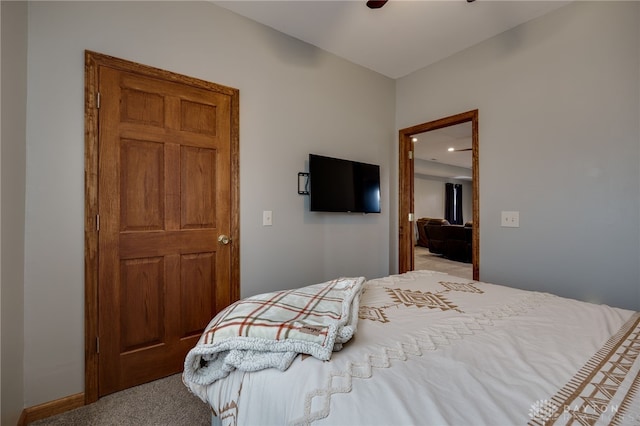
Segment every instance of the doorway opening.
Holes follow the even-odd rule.
[[[479,280],[479,205],[478,132],[478,110],[472,110],[467,112],[420,124],[399,131],[399,199],[399,218],[399,273],[415,270],[415,250],[418,234],[415,211],[415,181],[414,177],[416,159],[415,138],[419,135],[444,129],[457,129],[464,130],[465,125],[470,126],[471,138],[471,146],[452,147],[461,151],[471,152],[471,219],[467,225],[471,228],[471,253],[472,275],[474,280]]]

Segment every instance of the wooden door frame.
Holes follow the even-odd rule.
[[[87,50],[85,54],[85,234],[84,238],[85,278],[85,380],[84,403],[88,404],[97,401],[99,396],[98,379],[98,271],[98,149],[99,143],[97,97],[99,80],[98,76],[99,66],[106,66],[124,71],[184,84],[229,95],[231,100],[231,226],[230,230],[231,244],[231,300],[238,300],[240,293],[240,248],[239,244],[240,228],[239,205],[239,91],[236,89],[105,55]]]
[[[480,226],[479,211],[479,188],[478,147],[479,143],[478,136],[478,109],[473,110],[399,130],[399,272],[403,273],[414,269],[414,251],[415,239],[414,226],[415,216],[411,222],[409,216],[414,214],[414,163],[412,155],[413,147],[412,136],[421,133],[467,122],[472,122],[472,208],[473,212],[472,247],[473,280],[479,280],[479,230]]]

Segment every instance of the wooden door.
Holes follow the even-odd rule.
[[[196,343],[202,331],[212,317],[238,297],[238,282],[232,271],[237,260],[233,259],[236,231],[232,230],[232,198],[234,181],[232,170],[232,128],[234,124],[232,109],[233,96],[207,87],[201,87],[171,76],[145,74],[142,69],[120,69],[110,66],[99,66],[97,71],[99,99],[98,120],[98,263],[98,395],[104,395],[182,371],[185,355]]]

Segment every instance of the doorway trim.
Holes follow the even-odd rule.
[[[399,273],[403,273],[414,269],[414,250],[415,242],[414,221],[414,176],[413,143],[410,139],[413,135],[450,126],[467,122],[472,122],[472,214],[473,218],[472,237],[472,252],[473,280],[479,280],[479,229],[480,225],[479,208],[478,129],[478,109],[462,113],[399,130]]]
[[[98,379],[98,244],[98,151],[99,144],[98,99],[99,67],[104,66],[157,78],[186,84],[203,89],[216,91],[231,96],[231,132],[230,136],[231,152],[230,176],[231,180],[230,239],[235,243],[230,245],[231,253],[231,299],[238,300],[240,291],[240,265],[239,168],[239,91],[232,88],[145,65],[86,50],[85,55],[85,193],[84,271],[85,289],[85,380],[84,403],[88,404],[97,401],[99,396]]]

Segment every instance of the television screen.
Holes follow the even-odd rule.
[[[310,211],[343,212],[380,213],[380,166],[311,154],[309,158],[309,179],[310,207]]]

